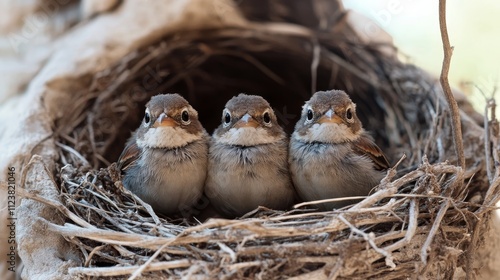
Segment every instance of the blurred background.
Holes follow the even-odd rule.
[[[0,10],[10,13],[0,18],[0,104],[9,97],[23,91],[20,80],[29,80],[39,69],[41,63],[51,51],[47,46],[58,36],[81,19],[81,14],[88,20],[98,13],[110,9],[119,4],[120,0],[82,1],[82,6],[74,5],[75,0],[59,0],[55,1],[37,0],[11,1],[0,0]],[[480,91],[489,97],[500,80],[500,0],[484,0],[480,2],[461,0],[448,1],[447,13],[450,41],[455,48],[452,59],[449,77],[453,86],[460,89],[470,97],[476,109],[483,113],[485,100]],[[440,74],[442,59],[442,46],[439,30],[438,0],[343,0],[345,7],[363,15],[370,19],[393,37],[402,61],[416,64],[436,76]],[[373,24],[367,24],[365,28],[369,39],[375,39],[381,35]],[[55,13],[60,16],[49,21],[47,16]]]
[[[492,96],[495,86],[500,86],[500,0],[484,0],[480,2],[461,0],[447,1],[447,19],[448,31],[451,45],[455,47],[453,53],[449,75],[449,79],[452,86],[458,88],[468,96],[477,110],[482,113],[484,111],[485,101],[481,91],[488,97]],[[375,22],[393,37],[394,42],[400,53],[400,59],[405,62],[413,63],[433,74],[439,76],[441,69],[443,54],[439,25],[438,0],[373,0],[369,1],[357,0],[343,0],[346,9],[351,9],[362,14]],[[367,33],[376,36],[376,32],[371,27],[367,27]],[[499,100],[499,93],[495,100]]]

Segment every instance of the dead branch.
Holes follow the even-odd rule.
[[[465,160],[463,144],[461,122],[458,105],[453,95],[448,79],[448,75],[453,49],[450,45],[447,28],[446,17],[446,0],[439,0],[439,18],[441,35],[443,46],[444,56],[440,78],[440,82],[445,96],[450,110],[453,135],[453,139],[457,156],[459,166],[465,171]]]

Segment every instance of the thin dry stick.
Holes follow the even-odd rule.
[[[384,198],[393,195],[397,193],[398,187],[396,184],[396,181],[401,181],[405,177],[410,176],[408,175],[417,172],[415,171],[407,174],[394,182],[390,181],[395,177],[397,173],[396,168],[407,158],[406,154],[403,154],[399,161],[395,164],[392,168],[388,169],[386,176],[382,179],[379,186],[380,190],[366,198],[362,201],[352,207],[350,210],[354,211],[370,206]],[[404,182],[410,182],[412,179],[409,180]]]
[[[92,250],[85,259],[84,267],[88,267],[92,258],[94,254],[98,253],[101,249],[107,247],[105,246],[109,246],[106,244],[104,245],[98,246],[93,249]],[[85,250],[84,252],[86,252]]]
[[[485,137],[484,141],[486,168],[487,174],[490,184],[493,182],[493,172],[491,156],[490,151],[491,151],[491,147],[490,130],[488,113],[489,113],[490,109],[494,108],[493,103],[494,105],[494,100],[490,99],[491,100],[485,100],[487,101],[487,105],[485,106],[484,119],[484,125]]]
[[[128,279],[129,280],[133,280],[135,279],[142,274],[142,272],[146,270],[158,256],[162,251],[164,248],[168,247],[171,243],[172,242],[168,242],[164,244],[149,258],[149,259],[135,271],[134,272]]]
[[[465,171],[465,160],[463,144],[460,114],[458,105],[452,93],[448,79],[448,75],[453,49],[450,45],[447,29],[446,20],[446,0],[439,0],[439,18],[441,35],[443,46],[444,56],[440,78],[440,82],[448,104],[449,108],[451,112],[452,122],[453,139],[458,160],[459,165]]]
[[[33,155],[27,164],[22,171],[20,185],[21,186],[16,188],[18,195],[19,195],[25,198],[33,199],[34,200],[51,206],[57,209],[75,222],[81,226],[88,228],[94,228],[94,226],[88,223],[73,213],[61,203],[61,202],[46,198],[40,195],[35,194],[23,188],[25,186],[26,176],[32,165],[36,163],[41,164],[44,170],[54,185],[54,187],[57,185],[51,173],[48,168],[44,163],[42,157],[38,155]]]
[[[470,243],[467,257],[466,270],[466,280],[473,279],[473,272],[472,266],[476,248],[479,244],[480,236],[483,232],[481,231],[482,221],[487,220],[485,217],[488,213],[484,211],[498,201],[492,197],[497,191],[497,189],[500,185],[500,168],[497,167],[492,179],[490,179],[490,185],[484,199],[484,203],[478,211],[476,211],[477,215],[477,219],[475,222],[474,229],[472,233],[471,243]],[[491,135],[492,130],[488,125],[488,119],[486,115],[485,120],[485,129],[486,137],[490,136],[491,138],[487,141],[494,145],[493,146],[493,162],[500,162],[498,155],[498,151],[495,150],[498,145],[498,135]],[[489,102],[490,103],[492,112],[491,121],[496,123],[495,108],[496,104],[493,97]],[[487,148],[486,155],[488,161],[489,150]],[[487,109],[485,113],[487,116]],[[493,140],[494,143],[489,142]]]
[[[18,195],[24,198],[28,198],[53,207],[60,211],[63,214],[77,224],[85,228],[91,229],[95,227],[69,210],[68,208],[58,201],[52,200],[53,199],[48,199],[40,195],[35,194],[20,187],[16,188],[16,190]]]
[[[473,267],[474,259],[473,261],[474,254],[475,256],[476,247],[478,244],[481,231],[480,229],[482,224],[481,221],[484,217],[484,213],[480,214],[480,219],[478,219],[475,223],[473,227],[473,231],[469,248],[468,253],[466,257],[466,280],[475,279],[472,277],[473,271],[474,273]]]
[[[90,163],[78,152],[74,149],[68,146],[58,142],[55,142],[55,144],[64,150],[74,155],[86,166],[90,166]]]
[[[409,244],[414,236],[417,230],[418,224],[418,220],[419,210],[418,205],[415,200],[416,199],[411,199],[410,202],[409,220],[408,225],[408,229],[406,233],[404,238],[395,243],[384,248],[383,249],[388,252],[392,252],[400,248]]]
[[[328,275],[328,280],[335,280],[340,275],[342,267],[344,264],[344,260],[341,258],[339,258],[336,263],[332,270],[331,271],[329,277]],[[317,278],[312,277],[308,279],[319,279]]]
[[[491,167],[491,171],[488,174],[490,185],[484,197],[484,203],[481,208],[479,212],[481,213],[485,211],[490,207],[498,201],[492,200],[492,197],[497,193],[497,189],[499,185],[500,167],[496,165],[499,161],[498,142],[498,135],[494,135],[494,130],[488,125],[489,121],[486,123],[487,117],[485,119],[485,133],[486,139],[488,143],[485,143],[486,149],[485,151],[487,164],[486,165],[488,172]],[[493,98],[488,101],[487,109],[490,108],[491,110],[491,123],[495,125],[496,119],[495,113],[496,103]],[[490,156],[491,146],[493,151]],[[485,114],[489,113],[486,110]]]
[[[394,259],[391,253],[386,251],[385,250],[378,247],[374,242],[375,236],[373,232],[367,233],[357,228],[345,219],[341,213],[338,218],[349,227],[351,231],[363,237],[371,246],[376,252],[386,257],[385,258],[386,265],[394,269],[396,266],[394,263]]]
[[[430,244],[431,245],[435,235],[437,232],[440,226],[442,220],[448,209],[450,205],[450,200],[446,200],[441,206],[441,208],[438,213],[433,224],[433,225],[421,250],[421,262],[425,265],[423,266],[427,266],[427,259],[430,248]]]
[[[76,275],[81,274],[91,276],[118,276],[130,274],[132,273],[140,267],[138,264],[134,266],[120,267],[100,267],[92,268],[74,267],[68,269],[70,275]],[[188,267],[192,265],[192,262],[188,260],[174,260],[176,261],[161,262],[153,263],[148,266],[147,271],[156,271]]]
[[[301,207],[313,205],[326,203],[330,202],[347,201],[358,199],[365,199],[368,197],[366,196],[348,196],[350,197],[345,197],[333,198],[318,200],[310,201],[299,203],[293,206],[294,209],[301,208]]]
[[[230,248],[224,244],[220,242],[217,242],[217,244],[223,252],[225,252],[229,254],[231,259],[231,262],[235,263],[237,260],[237,256],[235,252]]]

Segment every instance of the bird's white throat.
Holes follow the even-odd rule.
[[[175,148],[184,146],[192,142],[199,140],[203,137],[202,132],[198,132],[197,134],[192,134],[183,129],[179,127],[159,127],[157,128],[149,128],[147,132],[143,135],[142,139],[137,138],[137,145],[142,148],[146,147],[149,148]]]
[[[326,123],[320,124],[316,123],[310,127],[305,135],[301,135],[295,131],[292,136],[297,140],[308,143],[312,142],[331,143],[333,144],[349,142],[358,139],[360,135],[362,130],[359,130],[359,133],[353,133],[347,125],[343,124],[330,124]]]
[[[255,128],[249,127],[242,128],[232,128],[225,133],[221,136],[214,135],[215,140],[221,143],[232,145],[246,146],[250,146],[266,144],[274,143],[279,140],[277,137],[269,135],[269,133],[263,128],[259,127]]]

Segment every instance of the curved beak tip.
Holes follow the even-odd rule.
[[[251,116],[247,113],[237,122],[236,121],[235,128],[251,127],[256,128],[259,126],[259,123]]]
[[[334,123],[338,124],[342,123],[342,119],[337,115],[330,109],[318,120],[318,123],[322,124],[325,123]]]
[[[177,126],[177,124],[174,119],[173,119],[169,117],[164,113],[162,113],[157,119],[154,124],[153,126],[156,127],[173,127]]]

